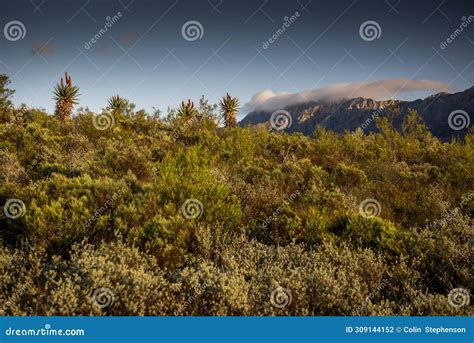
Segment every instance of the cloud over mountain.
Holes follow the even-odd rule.
[[[329,101],[354,98],[358,97],[369,98],[377,100],[394,99],[401,95],[416,91],[429,91],[434,93],[441,92],[448,92],[452,91],[452,87],[448,84],[443,82],[430,80],[414,80],[402,78],[400,79],[389,79],[371,82],[343,83],[317,89],[307,90],[296,93],[289,93],[285,92],[277,93],[270,90],[264,90],[254,95],[249,102],[244,105],[242,109],[242,113],[248,113],[255,110],[272,111],[285,108],[287,106],[314,101],[320,101],[325,100]]]

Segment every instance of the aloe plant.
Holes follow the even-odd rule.
[[[239,100],[235,97],[230,96],[227,92],[226,96],[223,96],[220,105],[221,112],[224,119],[225,125],[227,127],[234,127],[238,126],[236,116],[237,118],[237,114],[239,107]]]
[[[117,114],[124,113],[126,109],[127,103],[127,99],[123,98],[118,95],[113,95],[115,96],[111,96],[108,100],[108,105],[106,109],[110,111],[115,115]]]
[[[197,116],[198,115],[198,111],[193,103],[189,98],[186,104],[183,100],[178,110],[178,115],[183,118],[192,118]]]
[[[73,86],[71,76],[65,72],[65,79],[61,78],[61,81],[56,86],[54,90],[54,100],[56,101],[55,114],[56,117],[63,121],[71,119],[73,107],[76,103],[77,105],[79,87]]]

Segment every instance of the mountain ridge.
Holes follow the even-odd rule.
[[[462,138],[469,130],[474,120],[470,117],[474,111],[474,86],[463,91],[455,93],[440,92],[421,99],[410,101],[388,99],[390,100],[378,100],[360,97],[335,100],[321,99],[287,106],[281,109],[291,114],[292,125],[285,129],[286,132],[301,132],[306,135],[311,135],[318,125],[341,134],[346,131],[354,131],[359,127],[366,133],[376,131],[376,126],[374,122],[375,117],[389,117],[396,129],[400,129],[409,109],[416,110],[433,135],[444,141],[448,141],[455,137]],[[241,126],[264,124],[270,126],[269,121],[273,111],[255,110],[248,113],[240,122]]]

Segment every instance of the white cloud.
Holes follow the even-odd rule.
[[[276,93],[271,90],[265,90],[254,95],[249,102],[244,105],[242,109],[242,113],[246,114],[254,110],[258,110],[273,111],[285,108],[286,106],[313,101],[319,101],[323,100],[328,101],[337,100],[346,98],[349,99],[359,97],[370,98],[375,100],[396,99],[404,94],[417,91],[428,91],[434,93],[444,91],[448,92],[452,90],[449,84],[442,82],[430,80],[390,79],[372,82],[343,83],[317,89],[303,91],[298,93]]]

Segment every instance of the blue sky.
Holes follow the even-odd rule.
[[[370,82],[388,79],[421,79],[441,82],[454,91],[464,90],[474,84],[474,22],[470,23],[443,49],[439,46],[474,13],[474,2],[470,1],[351,1],[332,1],[300,0],[296,1],[254,0],[183,0],[147,1],[136,0],[90,1],[21,0],[1,5],[0,22],[3,28],[12,21],[21,21],[26,31],[23,39],[9,40],[4,35],[0,37],[0,72],[10,76],[15,89],[14,104],[23,103],[53,109],[52,89],[64,71],[68,71],[80,89],[80,105],[96,111],[104,107],[109,96],[120,94],[148,111],[154,107],[166,111],[167,106],[176,107],[183,98],[197,100],[202,94],[215,103],[226,91],[236,96],[245,104],[256,94],[264,90],[294,93],[341,83]],[[198,21],[202,28],[202,38],[190,41],[183,37],[182,26],[189,21]],[[363,40],[359,29],[366,21],[375,21],[380,28],[379,37],[373,40]],[[84,46],[106,25],[108,16],[112,17],[120,11],[121,17],[88,49]],[[396,98],[409,99],[426,96],[434,92],[429,88],[396,93]],[[283,33],[277,33],[288,17],[293,19]],[[265,50],[262,45],[275,34],[277,38]]]

